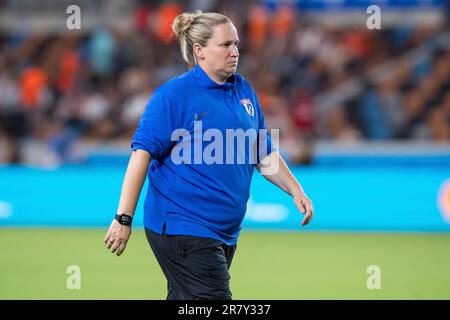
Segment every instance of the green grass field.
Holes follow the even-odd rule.
[[[238,243],[238,248],[231,269],[231,286],[234,299],[450,299],[450,234],[388,234],[304,233],[243,232]],[[166,282],[148,246],[142,229],[135,229],[123,256],[118,257],[107,251],[103,243],[104,229],[0,229],[0,299],[164,299],[166,294]],[[81,290],[70,290],[65,287],[68,276],[66,272],[69,265],[78,265],[81,270]],[[381,270],[381,289],[369,290],[366,285],[368,265],[378,265]]]

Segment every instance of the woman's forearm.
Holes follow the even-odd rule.
[[[122,188],[117,213],[121,214],[125,213],[133,217],[135,211],[142,187],[145,181],[146,176],[151,159],[151,157],[149,153],[143,150],[137,150],[132,152],[122,185]]]
[[[260,173],[268,180],[292,196],[294,196],[300,193],[304,193],[304,192],[300,184],[294,176],[285,162],[281,156],[277,151],[273,151],[270,155],[266,157],[262,163],[258,164],[257,168]]]

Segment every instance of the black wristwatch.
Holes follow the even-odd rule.
[[[128,226],[131,225],[132,221],[133,218],[129,215],[125,214],[116,214],[115,219],[122,225]]]

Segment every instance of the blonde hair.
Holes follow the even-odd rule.
[[[194,12],[185,12],[175,18],[172,24],[172,28],[180,44],[181,53],[183,58],[192,69],[197,62],[193,50],[193,46],[196,42],[202,46],[206,46],[208,41],[213,36],[213,27],[224,23],[231,22],[229,18],[221,14],[212,12],[203,13],[202,11],[198,10]]]

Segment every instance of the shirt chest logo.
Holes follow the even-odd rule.
[[[195,121],[198,121],[205,116],[208,112],[204,112],[202,113],[195,113],[194,117]]]
[[[254,108],[250,99],[241,99],[240,101],[249,115],[254,116]]]

